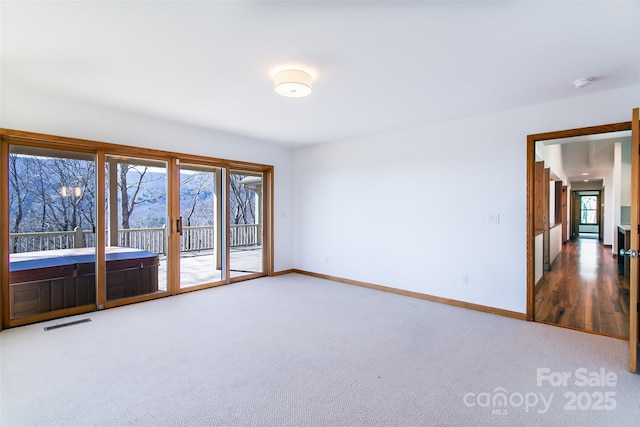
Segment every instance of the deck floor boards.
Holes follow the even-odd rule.
[[[181,279],[181,288],[186,288],[202,284],[217,282],[221,280],[221,270],[216,269],[215,263],[216,257],[213,251],[202,251],[200,252],[186,253],[182,255],[180,259]],[[231,277],[238,277],[263,271],[262,260],[262,247],[253,247],[241,249],[231,249],[230,256]],[[166,290],[166,257],[160,257],[159,276],[159,289]]]

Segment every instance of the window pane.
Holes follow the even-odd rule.
[[[126,158],[107,155],[106,172],[106,187],[107,201],[106,216],[107,228],[106,269],[106,300],[110,301],[163,292],[167,290],[166,250],[167,244],[167,163],[148,159]]]
[[[229,191],[229,233],[230,263],[231,277],[263,272],[262,260],[263,256],[262,246],[263,234],[263,174],[241,171],[234,171],[230,174]]]
[[[596,211],[583,211],[582,214],[582,223],[595,224],[596,222]]]
[[[583,196],[581,197],[582,201],[582,209],[593,210],[595,210],[597,206],[597,196]]]
[[[181,163],[180,168],[180,214],[182,221],[182,226],[180,250],[180,287],[184,288],[217,282],[225,279],[222,249],[221,196],[223,169],[200,165],[192,165]]]
[[[96,182],[95,161],[91,155],[49,149],[11,146],[9,158],[9,186],[10,318],[15,319],[55,311],[95,304],[95,186]]]
[[[597,224],[597,205],[598,197],[592,195],[590,196],[581,196],[580,201],[581,208],[580,217],[580,224]]]

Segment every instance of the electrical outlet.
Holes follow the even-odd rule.
[[[462,278],[462,284],[464,285],[468,285],[469,283],[469,276],[467,275],[463,275]]]
[[[500,214],[498,213],[492,213],[488,215],[487,220],[488,224],[495,225],[501,224],[500,223]]]

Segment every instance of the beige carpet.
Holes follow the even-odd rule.
[[[91,318],[91,322],[46,331],[42,328],[62,321],[48,322],[0,332],[1,379],[0,424],[4,426],[178,425],[243,426],[475,426],[479,425],[584,426],[637,426],[640,419],[640,376],[627,373],[627,342],[619,340],[497,316],[293,274],[274,278],[260,279],[66,319]]]

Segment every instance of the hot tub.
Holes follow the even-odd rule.
[[[75,248],[58,250],[29,252],[10,255],[10,318],[18,318],[67,308],[96,304],[95,263],[95,248]],[[119,247],[106,247],[106,269],[107,281],[106,285],[107,301],[154,293],[158,291],[158,272],[159,260],[157,254],[133,248]]]

